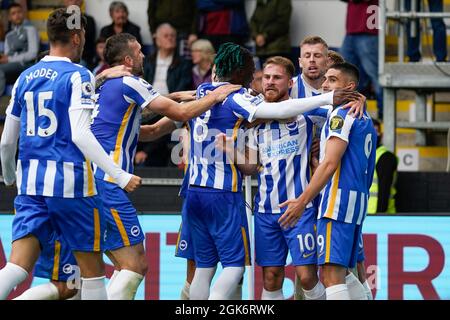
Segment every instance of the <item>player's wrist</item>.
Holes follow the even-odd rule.
[[[132,174],[128,173],[129,172],[122,171],[116,179],[118,185],[123,189],[126,187],[132,178]]]

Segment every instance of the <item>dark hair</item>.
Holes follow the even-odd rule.
[[[333,50],[329,50],[328,53],[328,58],[332,60],[333,64],[338,64],[346,62],[342,55],[337,52]]]
[[[69,29],[70,20],[73,19],[73,13],[68,12],[66,8],[61,8],[53,11],[50,15],[47,21],[47,30],[48,38],[50,43],[54,43],[69,44],[70,40],[73,33],[80,33],[81,29],[76,28],[72,29]],[[83,29],[86,27],[87,23],[86,17],[82,14],[81,19],[81,28]]]
[[[254,63],[252,55],[249,50],[244,48],[239,45],[229,42],[228,42],[221,45],[214,60],[214,63],[216,67],[215,72],[219,79],[224,80],[231,77],[232,74],[236,71],[248,68],[252,65],[254,66]]]
[[[22,10],[22,6],[18,3],[11,3],[8,7],[8,11],[16,7],[21,8]]]
[[[128,33],[122,33],[111,36],[107,39],[104,51],[104,56],[105,60],[108,65],[113,66],[120,63],[125,56],[131,54],[130,50],[129,43],[135,41],[137,41],[136,37]]]
[[[104,37],[100,36],[96,41],[95,43],[96,45],[100,43],[106,43],[106,40],[108,40]]]
[[[379,120],[372,118],[373,125],[378,127],[381,128],[381,122]]]
[[[354,65],[350,63],[346,62],[342,63],[340,63],[332,65],[329,69],[335,69],[340,71],[345,74],[349,76],[355,81],[356,85],[358,84],[359,80],[359,72],[358,68]]]
[[[281,56],[275,56],[267,59],[264,64],[263,67],[264,69],[267,65],[272,64],[279,65],[285,68],[286,73],[288,74],[289,78],[293,77],[295,72],[295,68],[291,60]]]
[[[125,3],[124,3],[120,1],[113,1],[110,5],[109,9],[110,15],[111,15],[114,10],[118,8],[123,9],[127,14],[127,15],[129,14],[128,9]]]

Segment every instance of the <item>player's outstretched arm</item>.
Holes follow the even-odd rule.
[[[241,85],[223,85],[212,91],[204,97],[198,100],[180,104],[170,99],[160,96],[159,96],[150,102],[148,107],[152,109],[155,112],[166,116],[173,120],[185,122],[204,113],[214,105],[223,101],[231,93],[240,89]]]
[[[141,125],[140,128],[139,141],[143,142],[147,142],[156,140],[165,135],[170,133],[177,128],[175,122],[167,117],[164,117],[155,123],[150,125]]]
[[[17,143],[19,138],[20,128],[20,120],[7,115],[0,143],[2,172],[5,185],[10,186],[14,185],[16,178],[16,164],[15,157],[17,149]]]
[[[258,105],[254,118],[259,119],[287,119],[318,108],[325,105],[340,105],[348,101],[360,99],[359,93],[348,90],[334,90],[334,91],[324,94],[312,97],[296,99],[291,99],[273,103],[263,102]]]
[[[315,198],[325,186],[333,175],[337,169],[344,153],[347,147],[347,142],[337,137],[330,137],[326,144],[325,155],[324,159],[320,164],[312,177],[310,182],[302,194],[298,198],[287,201],[279,205],[282,207],[288,207],[284,214],[280,217],[279,222],[283,228],[294,226],[300,218],[307,204]]]

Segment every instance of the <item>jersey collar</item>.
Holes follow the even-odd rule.
[[[48,62],[61,61],[72,62],[69,58],[65,57],[53,56],[47,55],[40,61]]]

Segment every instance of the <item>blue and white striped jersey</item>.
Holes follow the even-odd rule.
[[[244,120],[252,121],[257,107],[263,100],[261,96],[255,97],[249,94],[246,89],[242,89],[229,95],[223,102],[215,105],[209,110],[200,116],[189,121],[190,143],[190,155],[189,160],[190,178],[189,185],[201,186],[235,192],[240,192],[242,185],[242,177],[240,171],[236,168],[235,164],[227,163],[225,153],[218,151],[215,147],[215,136],[220,133],[224,133],[235,138]],[[204,83],[197,88],[197,98],[203,97],[210,91],[226,83]]]
[[[372,182],[375,165],[376,142],[377,136],[370,116],[365,112],[361,119],[355,118],[348,114],[349,109],[343,109],[339,107],[333,111],[322,129],[321,142],[321,162],[323,159],[326,151],[325,149],[327,140],[331,137],[337,137],[347,142],[347,148],[336,171],[321,193],[321,202],[318,215],[318,218],[325,217],[335,220],[360,225],[366,214],[370,187]]]
[[[289,96],[292,98],[302,98],[315,96],[324,93],[320,90],[318,90],[310,86],[304,79],[303,74],[299,74],[299,75],[293,78],[293,85],[291,89],[290,88]]]
[[[330,106],[325,106],[298,116],[297,118],[290,122],[284,122],[273,121],[259,125],[252,129],[248,145],[251,148],[258,151],[258,156],[261,167],[258,174],[258,191],[255,197],[255,212],[276,214],[285,212],[286,208],[279,208],[279,204],[289,199],[297,198],[303,192],[310,180],[311,175],[309,163],[310,161],[310,153],[313,135],[314,122],[319,119],[323,122],[325,121],[331,108]],[[312,207],[311,202],[306,207]]]
[[[97,104],[93,116],[93,121],[91,127],[93,133],[106,152],[117,165],[127,172],[133,173],[134,167],[133,162],[136,151],[140,128],[141,112],[148,104],[160,95],[153,88],[149,83],[139,77],[127,77],[109,79],[99,88]],[[96,178],[105,180],[114,183],[114,179],[105,173],[101,168],[97,167],[95,173]]]
[[[51,56],[46,56],[39,62],[23,72],[14,85],[11,101],[7,109],[7,114],[21,122],[19,149],[19,155],[17,165],[17,186],[19,195],[33,195],[55,197],[74,198],[92,196],[96,194],[91,163],[85,157],[72,141],[71,128],[69,117],[69,109],[94,109],[94,103],[93,97],[95,88],[93,75],[85,68],[72,62],[67,58]]]

